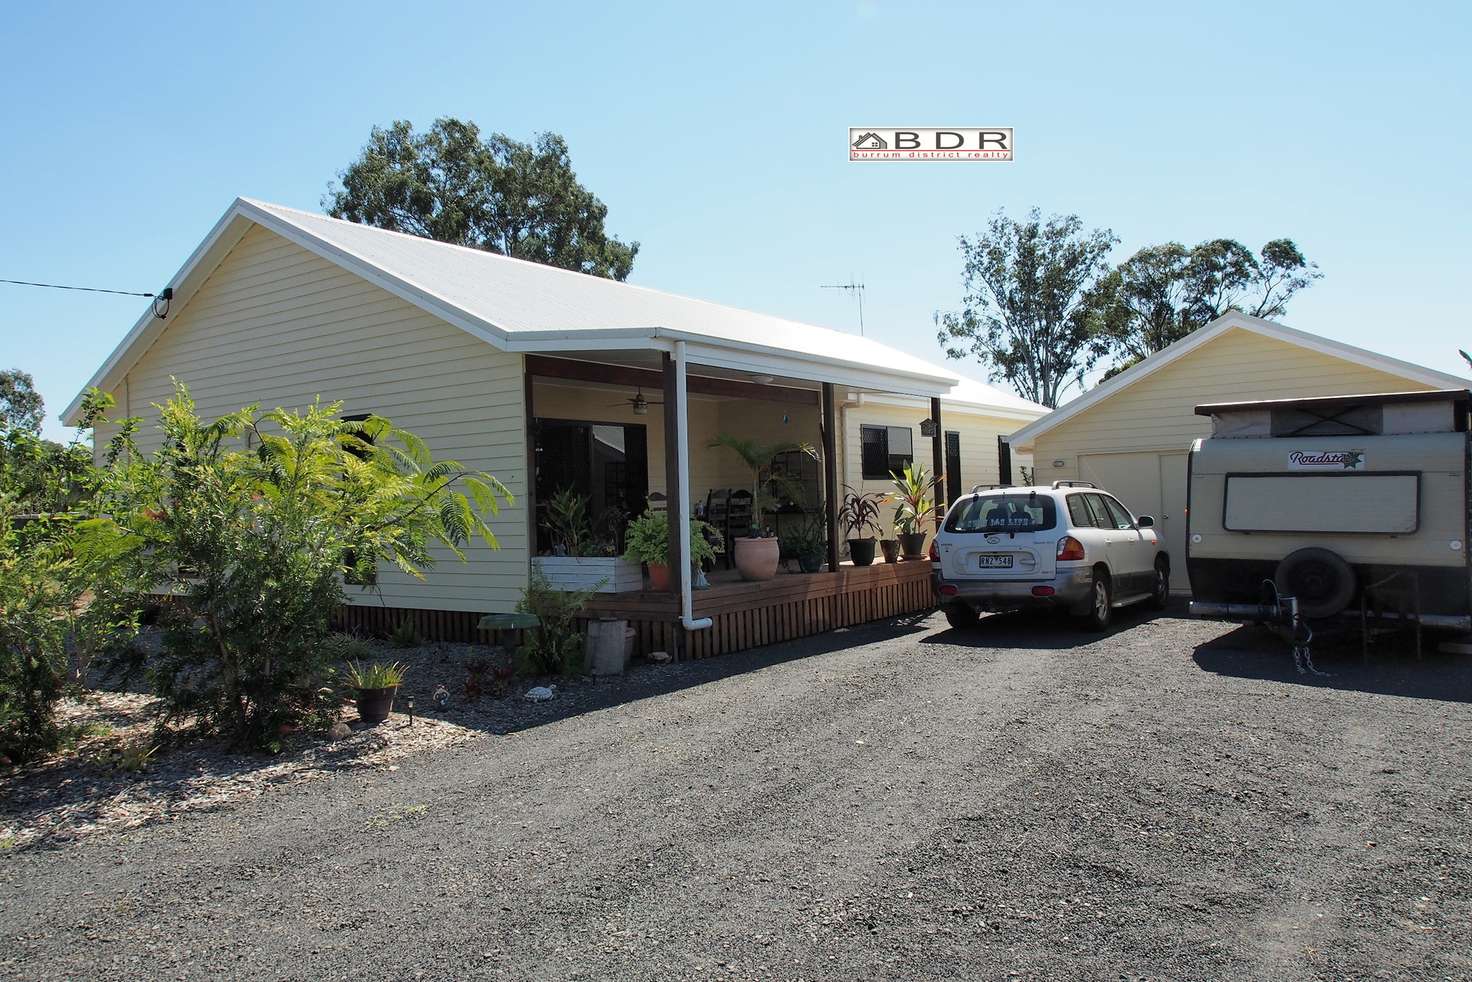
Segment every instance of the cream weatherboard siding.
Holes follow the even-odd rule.
[[[928,410],[870,403],[846,406],[842,411],[843,426],[841,479],[848,487],[865,492],[887,492],[893,489],[889,480],[864,480],[862,473],[861,427],[865,425],[906,426],[912,430],[913,457],[929,471],[933,468],[932,438],[920,436],[920,422],[929,416]],[[960,433],[961,481],[963,494],[977,484],[993,484],[999,482],[998,436],[1015,431],[1022,423],[1016,420],[974,414],[942,403],[942,429]],[[892,530],[893,506],[884,506],[881,511],[886,537]],[[1014,480],[1018,479],[1018,459],[1013,459]]]
[[[1429,389],[1429,385],[1237,327],[1140,379],[1036,438],[1032,452],[1039,484],[1065,479],[1093,480],[1114,492],[1135,512],[1155,517],[1171,560],[1173,590],[1185,590],[1186,457],[1193,440],[1210,434],[1210,419],[1194,414],[1195,406],[1206,403]]]
[[[248,231],[114,390],[120,412],[145,418],[139,442],[146,451],[158,445],[155,404],[171,396],[171,375],[186,383],[206,419],[249,405],[303,407],[317,397],[342,401],[344,413],[379,413],[424,439],[436,456],[496,475],[517,498],[492,524],[502,547],[497,552],[473,543],[463,564],[445,550],[422,582],[390,568],[380,571],[378,592],[350,589],[352,603],[443,610],[502,612],[512,609],[525,582],[528,567],[526,501],[527,480],[522,356],[504,353],[257,225]],[[97,446],[103,447],[114,428],[99,427]]]
[[[1210,434],[1210,419],[1194,415],[1194,406],[1205,403],[1391,391],[1425,390],[1430,386],[1249,331],[1236,328],[1109,397],[1082,414],[1039,436],[1032,451],[1040,480],[1079,479],[1078,458],[1081,454],[1150,450],[1188,450],[1193,440]]]

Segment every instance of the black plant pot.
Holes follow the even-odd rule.
[[[391,713],[397,687],[357,690],[356,704],[360,718],[367,725],[377,725],[387,720]]]
[[[926,538],[926,533],[922,532],[900,533],[898,537],[904,560],[917,560],[925,558],[924,549]]]
[[[892,539],[882,539],[879,544],[883,554],[884,560],[887,564],[893,564],[898,562],[900,551],[900,546],[898,540]]]
[[[819,554],[817,555],[804,555],[798,557],[800,569],[805,573],[816,573],[821,571],[825,561],[823,555]]]
[[[847,540],[851,559],[854,566],[868,566],[872,564],[875,558],[876,542],[875,538],[866,538],[862,539],[851,539]]]

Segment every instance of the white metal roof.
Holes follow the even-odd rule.
[[[1232,310],[1192,333],[1144,359],[1127,370],[1101,383],[1090,391],[1014,433],[1008,442],[1018,450],[1029,451],[1038,437],[1122,390],[1137,383],[1230,330],[1241,329],[1322,353],[1440,389],[1463,389],[1469,387],[1468,380],[1280,324]]]
[[[675,340],[685,340],[691,362],[735,370],[831,382],[915,396],[945,396],[960,385],[964,400],[996,400],[996,409],[1015,408],[1021,400],[877,341],[825,328],[346,221],[241,197],[237,199],[168,285],[175,289],[174,312],[178,312],[250,226],[258,224],[504,350],[538,352],[637,349],[667,350]],[[167,324],[148,312],[140,320],[88,384],[111,389]],[[80,393],[64,415],[71,422],[80,406]]]

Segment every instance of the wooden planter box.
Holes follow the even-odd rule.
[[[600,593],[639,592],[643,587],[641,567],[620,557],[533,557],[532,562],[553,588],[567,591],[588,590]]]

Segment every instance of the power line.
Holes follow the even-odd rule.
[[[55,284],[21,280],[0,278],[0,283],[66,290],[102,293],[153,298],[156,294],[149,292],[138,292]]]

